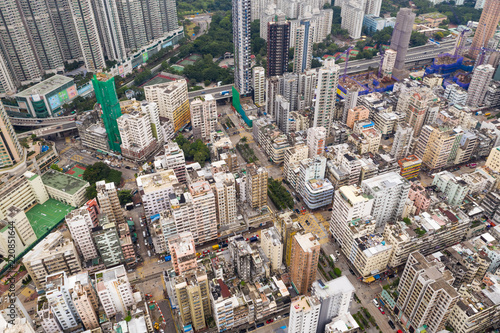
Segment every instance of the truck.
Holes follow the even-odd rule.
[[[165,256],[165,262],[171,261],[171,255],[167,255],[169,256]]]
[[[229,91],[221,91],[220,94],[220,96],[224,96],[229,94]]]
[[[218,244],[214,245],[212,247],[213,250],[218,250],[220,247],[220,245]]]
[[[151,253],[148,249],[148,256],[151,257]]]
[[[143,233],[143,238],[146,238],[146,234],[144,230]]]
[[[259,239],[255,236],[254,236],[250,238],[250,242],[254,242],[258,240]]]

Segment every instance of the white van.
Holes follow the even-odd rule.
[[[377,300],[375,299],[372,300],[372,301],[374,305],[378,308],[379,306],[379,304]]]

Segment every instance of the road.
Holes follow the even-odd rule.
[[[442,53],[449,53],[453,51],[455,43],[456,41],[452,40],[443,42],[440,47],[434,44],[427,44],[422,46],[411,48],[408,51],[406,58],[406,64],[414,65],[415,62],[433,58]],[[349,61],[347,69],[347,73],[350,74],[367,70],[371,67],[372,68],[379,68],[380,58],[376,57],[370,60],[357,60]],[[344,68],[342,63],[340,64],[341,68]]]

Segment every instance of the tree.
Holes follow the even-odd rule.
[[[412,47],[421,46],[426,44],[428,39],[425,35],[416,31],[412,31],[410,41],[410,47]]]
[[[96,183],[97,181],[104,180],[109,183],[110,182],[114,182],[117,187],[121,183],[121,177],[122,173],[120,171],[112,169],[109,166],[102,162],[97,162],[87,167],[83,174],[83,179],[87,181],[92,185]]]
[[[63,170],[56,164],[52,164],[50,167],[52,169],[60,172]]]
[[[197,34],[198,34],[201,28],[199,27],[201,26],[196,25],[193,29],[194,33]]]
[[[339,278],[340,277],[342,273],[340,269],[336,267],[334,269],[335,276],[336,274]]]
[[[441,41],[444,37],[444,33],[440,31],[436,32],[434,35],[434,39],[438,41]]]
[[[97,193],[96,189],[95,184],[91,186],[90,186],[87,188],[86,189],[85,195],[88,200],[89,200],[93,199],[97,197]]]
[[[118,192],[118,197],[121,205],[124,205],[128,203],[132,202],[132,197],[131,190],[121,190],[119,191]]]
[[[322,66],[321,62],[317,59],[315,58],[312,59],[311,68],[317,68]]]

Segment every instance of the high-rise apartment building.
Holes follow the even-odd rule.
[[[74,244],[70,239],[64,237],[61,232],[57,231],[50,234],[23,257],[23,263],[26,268],[28,273],[32,278],[37,289],[44,289],[45,285],[45,278],[51,274],[64,271],[67,275],[72,275],[80,272],[82,268],[78,253]]]
[[[291,275],[291,281],[300,294],[309,294],[312,283],[316,280],[316,274],[320,250],[320,243],[313,234],[308,233],[306,234],[299,234],[294,236],[292,241],[290,273]]]
[[[462,179],[456,176],[450,172],[445,170],[435,174],[433,179],[432,186],[436,186],[436,190],[442,192],[446,198],[446,202],[451,206],[461,205],[463,202],[470,189],[469,185]]]
[[[108,221],[117,225],[125,222],[122,209],[119,200],[118,196],[117,191],[113,182],[107,184],[105,180],[96,182],[97,198],[99,202],[100,208],[102,213],[106,214]]]
[[[208,242],[217,238],[217,220],[214,194],[208,182],[204,181],[200,181],[192,183],[188,186],[189,192],[184,193],[170,200],[172,219],[166,221],[163,229],[169,229],[169,232],[177,232],[190,231],[194,238],[196,244]]]
[[[9,223],[9,225],[12,225],[21,242],[20,244],[15,244],[18,245],[27,247],[37,240],[37,237],[24,211],[18,207],[12,206],[7,208],[7,212],[6,219]]]
[[[13,165],[20,161],[23,157],[23,149],[19,142],[16,134],[8,116],[1,101],[0,102],[0,167],[5,167]]]
[[[349,313],[349,308],[355,291],[354,287],[346,276],[342,276],[338,278],[327,282],[319,280],[313,282],[311,294],[317,298],[321,304],[321,308],[318,321],[318,325],[316,333],[320,333],[324,332],[325,326],[332,321],[333,318]]]
[[[308,129],[307,134],[308,157],[311,158],[322,155],[324,151],[327,132],[326,128],[321,126],[322,127],[312,127]]]
[[[285,134],[289,134],[290,130],[290,120],[291,104],[285,96],[281,95],[277,95],[275,98],[275,102],[276,122],[279,129]]]
[[[493,77],[495,70],[493,66],[489,64],[484,64],[476,67],[473,72],[467,96],[468,96],[466,104],[473,107],[477,107],[482,104],[483,104],[489,85]],[[500,1],[497,2],[500,4]]]
[[[384,52],[384,58],[382,66],[382,73],[384,77],[389,77],[389,79],[392,75],[393,68],[394,68],[397,56],[397,51],[395,50],[389,49]]]
[[[294,111],[298,110],[298,97],[297,92],[298,94],[299,75],[295,73],[285,73],[281,78],[281,90],[280,94],[283,95],[290,104],[290,111]]]
[[[146,216],[150,217],[170,208],[170,202],[169,195],[174,193],[174,187],[179,183],[173,170],[167,169],[156,173],[143,175],[137,178],[137,185],[140,193]]]
[[[163,134],[161,130],[158,107],[156,103],[152,102],[125,101],[120,103],[121,111],[122,115],[117,120],[118,127],[121,139],[121,152],[124,157],[135,160],[144,160],[154,152],[158,144],[163,144]]]
[[[431,104],[436,98],[432,91],[427,88],[423,88],[416,91],[412,91],[409,98],[408,103],[408,109],[406,112],[406,116],[405,120],[408,125],[413,128],[415,136],[419,136],[426,117],[426,113]]]
[[[267,205],[267,197],[268,177],[268,173],[266,169],[262,167],[258,167],[253,164],[247,168],[247,177],[246,186],[247,200],[251,208],[261,208]]]
[[[344,186],[335,191],[332,209],[332,214],[330,224],[330,231],[337,242],[343,247],[344,245],[344,236],[346,229],[348,229],[350,222],[356,220],[360,220],[366,217],[370,216],[374,203],[373,197],[370,196],[365,193],[358,187],[351,185],[349,186]]]
[[[323,156],[315,156],[317,157],[305,159],[299,162],[299,172],[297,178],[297,182],[296,189],[300,194],[306,205],[309,209],[314,209],[331,204],[334,188],[330,181],[325,178],[326,165],[327,159]]]
[[[69,278],[72,283],[72,301],[83,325],[88,329],[92,330],[100,327],[97,312],[99,306],[96,291],[88,273],[80,273]]]
[[[498,25],[500,21],[500,0],[484,0],[484,6],[479,22],[477,26],[471,46],[470,50],[469,55],[472,59],[476,59],[482,47],[487,47],[490,40],[494,35],[496,31]]]
[[[154,163],[158,162],[160,167],[165,170],[173,170],[177,178],[178,182],[182,183],[186,183],[187,179],[186,172],[186,165],[184,153],[179,147],[177,143],[172,141],[164,146],[165,150],[165,155],[156,159],[158,160]]]
[[[211,94],[207,94],[202,97],[195,98],[190,104],[190,110],[191,122],[193,133],[194,138],[199,139],[206,141],[210,140],[210,133],[215,132],[215,128],[217,121],[217,104],[215,99]]]
[[[391,49],[397,52],[394,67],[392,72],[393,76],[400,78],[403,74],[404,75],[406,54],[408,49],[412,31],[416,15],[411,8],[401,8],[397,15],[395,27],[392,37],[391,41],[390,48]]]
[[[267,28],[268,35],[267,42],[268,40],[267,55],[267,77],[282,75],[287,71],[288,63],[289,59],[288,59],[290,32],[290,23],[284,19],[280,21],[273,21],[268,23],[268,30]]]
[[[25,13],[21,10],[19,2],[13,1],[2,1],[0,8],[3,18],[0,24],[0,38],[2,42],[0,50],[6,66],[2,66],[5,71],[2,71],[5,78],[9,77],[9,81],[12,80],[17,84],[27,83],[40,79],[42,72],[40,61],[36,48],[30,41],[30,31],[26,25]],[[7,86],[3,86],[3,91],[10,88]]]
[[[265,105],[265,94],[266,84],[265,71],[263,67],[254,67],[252,70],[254,97],[254,102],[257,106],[261,107]]]
[[[409,127],[405,127],[398,124],[394,138],[393,143],[390,154],[394,157],[395,160],[399,160],[408,156],[410,150],[414,132],[413,128]]]
[[[446,166],[450,156],[458,134],[453,128],[444,126],[438,126],[434,127],[429,125],[423,125],[420,136],[415,149],[415,155],[422,160],[423,163],[431,170],[439,169]]]
[[[229,172],[220,172],[213,175],[215,183],[212,185],[216,201],[218,227],[226,227],[236,222],[237,220],[236,197],[236,182],[233,174]]]
[[[295,33],[294,58],[293,68],[293,72],[298,74],[302,73],[307,70],[311,69],[312,57],[314,34],[314,30],[315,28],[314,23],[309,20],[302,20],[299,26],[291,33]]]
[[[71,293],[71,288],[65,272],[62,272],[53,274],[46,277],[45,297],[46,297],[49,305],[63,330],[68,330],[77,326],[80,318],[72,300]]]
[[[457,292],[451,285],[454,279],[451,271],[445,270],[444,266],[441,262],[427,260],[423,255],[418,252],[412,252],[409,257],[398,285],[398,291],[399,295],[394,312],[404,328],[410,331],[417,331],[423,327],[430,332],[438,332],[444,329],[446,321],[451,310],[457,301],[459,296]]]
[[[177,131],[190,122],[190,108],[189,104],[187,84],[186,80],[176,80],[170,82],[158,84],[150,85],[144,88],[144,91],[147,101],[154,102],[158,105],[160,116],[166,118],[172,122],[174,126],[174,131]]]
[[[281,238],[276,227],[272,227],[262,231],[261,236],[261,246],[266,256],[271,262],[271,267],[273,271],[279,271],[283,263],[283,243],[281,242]]]
[[[296,184],[297,178],[296,174],[295,169],[297,169],[300,161],[304,159],[308,158],[308,146],[303,144],[299,145],[292,147],[288,148],[285,152],[284,161],[283,176],[293,188],[296,188]]]
[[[186,231],[169,237],[165,240],[169,249],[169,252],[172,257],[172,262],[174,267],[175,273],[179,276],[185,272],[197,268],[197,260],[194,239],[190,231]]]
[[[211,308],[209,283],[206,270],[204,266],[198,266],[197,268],[186,272],[180,276],[176,276],[172,282],[179,308],[181,320],[184,326],[191,325],[196,331],[204,329],[206,325],[205,317],[207,317],[212,313]]]
[[[121,110],[115,87],[114,77],[108,74],[102,73],[98,73],[93,77],[92,82],[97,101],[100,107],[102,115],[101,114],[108,138],[109,148],[117,152],[121,152],[121,139],[119,130],[117,120],[121,115]],[[75,1],[86,1],[84,0],[72,0]]]
[[[358,3],[350,2],[345,0],[345,4],[342,5],[342,10],[341,15],[342,19],[341,23],[341,27],[349,32],[349,36],[354,39],[358,39],[361,37],[363,21],[364,17],[364,12],[363,8],[360,8]]]
[[[94,2],[94,12],[96,17],[96,21],[100,34],[101,44],[104,48],[106,54],[109,59],[120,60],[125,59],[127,54],[118,9],[119,1],[105,0],[98,0]],[[127,21],[125,21],[123,26],[127,26]]]
[[[65,272],[59,272],[46,277],[46,284],[45,295],[48,304],[62,329],[68,330],[77,326],[81,323],[88,329],[93,329],[99,327],[99,321],[96,312],[98,305],[97,296],[93,285],[88,274],[84,273],[73,275],[68,277]]]
[[[70,4],[70,8],[76,30],[77,35],[87,70],[94,72],[100,71],[106,67],[103,47],[99,38],[99,34],[91,0],[69,0]],[[94,86],[98,103],[102,103],[99,99],[96,87]],[[114,91],[114,80],[113,82],[112,88]],[[107,86],[109,90],[111,87]]]
[[[496,147],[492,148],[485,164],[485,167],[487,167],[496,172],[500,172],[500,147]]]
[[[317,329],[321,306],[320,301],[315,297],[304,296],[300,296],[291,303],[290,310],[290,315],[288,333],[316,333]]]
[[[118,312],[125,316],[128,310],[132,308],[135,304],[132,287],[131,286],[124,266],[122,265],[108,269],[95,273],[95,286],[100,302],[103,307],[107,317],[109,318],[115,316]]]
[[[333,58],[326,59],[318,72],[316,102],[314,108],[313,127],[325,127],[327,135],[329,133],[331,124],[333,120],[337,90],[337,87],[339,79],[339,73],[340,69]]]
[[[396,172],[391,172],[365,180],[361,182],[361,187],[366,194],[372,196],[374,200],[373,208],[370,215],[376,219],[376,226],[379,227],[385,226],[386,223],[401,217],[403,212],[410,188],[410,183],[404,178]]]
[[[250,45],[251,39],[251,0],[232,0],[233,42],[235,48],[234,57],[234,79],[235,87],[241,95],[248,95],[251,91],[251,61],[250,57],[251,49]]]
[[[91,230],[94,226],[93,225],[91,216],[88,210],[84,207],[77,209],[70,212],[65,218],[66,223],[76,246],[85,261],[97,258],[98,256],[97,250],[92,237]]]
[[[277,115],[276,106],[276,96],[281,95],[282,91],[282,77],[278,76],[273,76],[275,77],[270,77],[266,79],[266,85],[265,112],[269,115],[275,120]]]

